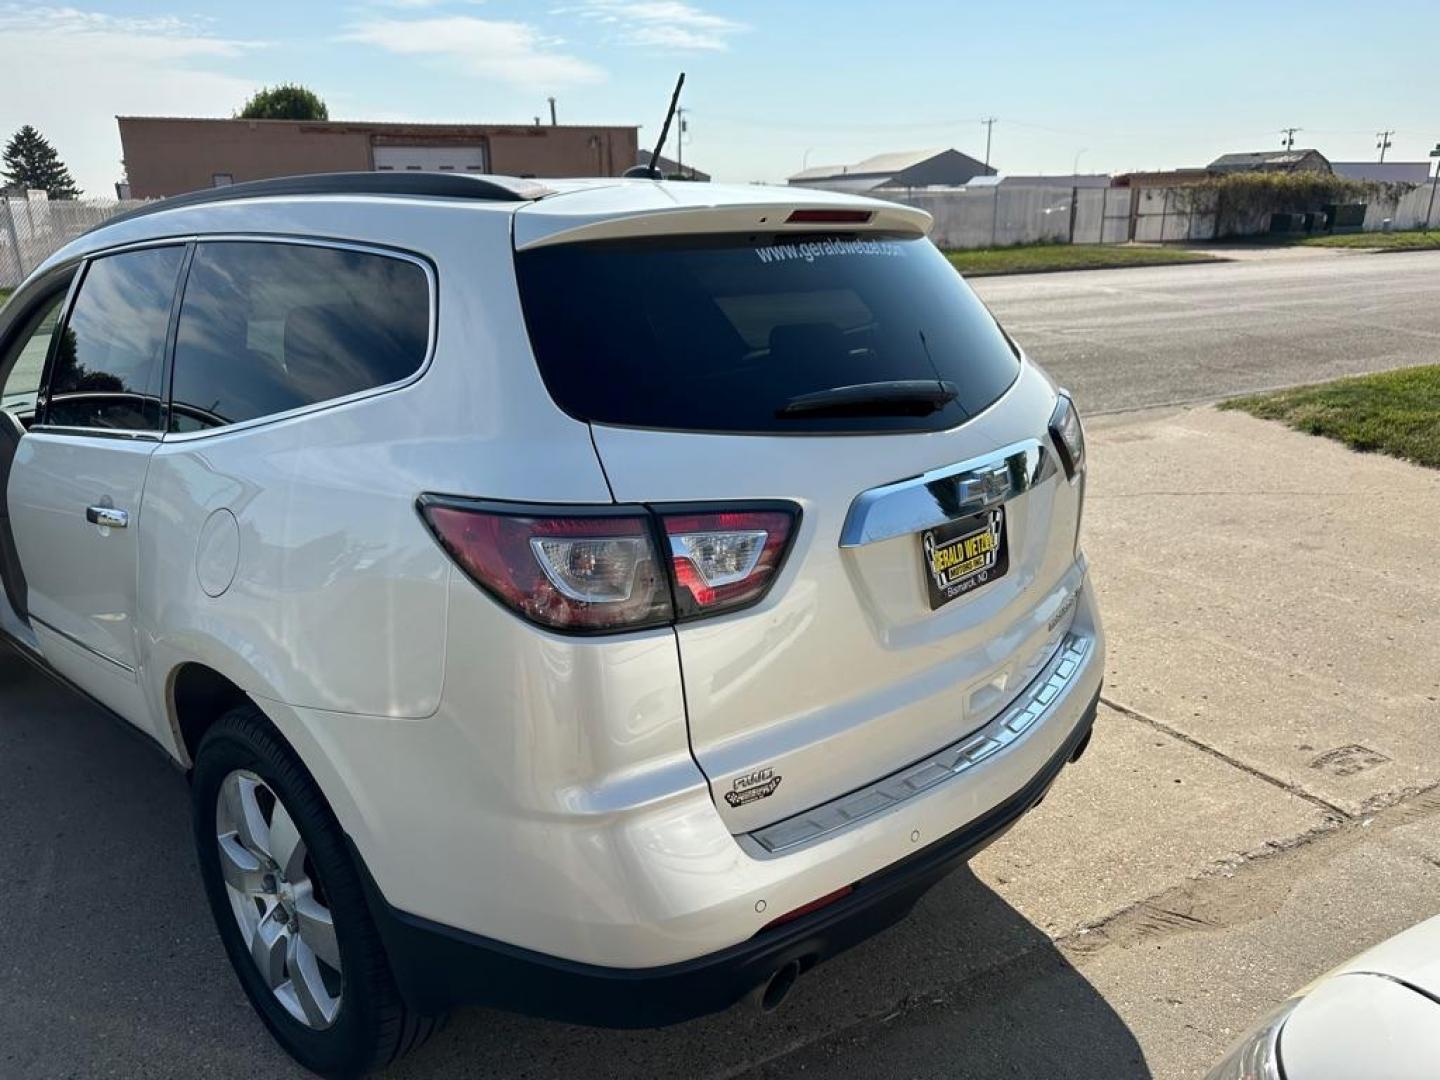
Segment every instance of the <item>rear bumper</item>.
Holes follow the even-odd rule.
[[[1002,834],[1041,799],[1065,765],[1084,751],[1091,733],[1099,697],[1098,687],[1076,723],[1046,762],[1022,787],[993,808],[944,837],[856,883],[851,894],[819,910],[756,935],[746,941],[694,959],[649,968],[619,968],[576,962],[500,942],[400,911],[387,902],[369,875],[365,874],[371,907],[400,990],[412,1007],[432,1015],[458,1004],[479,1004],[562,1021],[623,1028],[658,1027],[722,1010],[765,982],[778,969],[796,960],[805,969],[849,948],[900,920],[932,885]]]

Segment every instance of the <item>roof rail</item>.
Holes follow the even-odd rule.
[[[404,171],[400,172],[344,172],[312,174],[251,181],[191,192],[163,199],[109,218],[96,229],[171,209],[251,198],[320,195],[382,195],[435,197],[510,202],[530,201],[555,193],[549,188],[533,180],[505,177]]]

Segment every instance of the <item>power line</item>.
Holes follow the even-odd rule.
[[[1304,129],[1298,127],[1280,128],[1280,133],[1285,136],[1283,144],[1287,151],[1293,149],[1295,133]]]
[[[1379,151],[1379,159],[1380,163],[1384,163],[1386,151],[1393,146],[1390,137],[1397,132],[1393,129],[1388,129],[1377,133],[1377,148]]]

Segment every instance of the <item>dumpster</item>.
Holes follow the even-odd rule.
[[[1323,208],[1328,216],[1330,230],[1336,233],[1357,232],[1363,229],[1368,203],[1349,203],[1347,204],[1329,204]]]

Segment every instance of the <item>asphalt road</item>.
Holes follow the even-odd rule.
[[[1082,411],[1089,413],[1202,400],[1433,361],[1440,355],[1440,252],[1373,255],[1315,249],[1284,249],[1238,262],[974,279],[972,285],[1031,356],[1074,392]]]
[[[1090,754],[1012,834],[928,894],[908,921],[806,976],[781,1012],[767,1018],[745,1007],[667,1031],[611,1034],[467,1009],[395,1075],[539,1078],[805,1076],[1165,1078],[1193,1074],[1274,1000],[1357,949],[1433,911],[1440,877],[1440,799],[1366,814],[1391,769],[1427,767],[1424,673],[1440,669],[1440,657],[1390,647],[1353,648],[1371,593],[1337,596],[1347,578],[1335,577],[1322,597],[1301,578],[1238,582],[1221,566],[1206,580],[1197,527],[1166,485],[1195,490],[1186,463],[1217,485],[1230,454],[1193,462],[1191,436],[1113,416],[1093,429],[1096,484],[1087,531],[1112,637],[1111,691],[1137,711],[1104,709]],[[193,865],[185,781],[148,746],[0,649],[0,1077],[295,1075],[248,1008],[216,938]],[[977,286],[1030,351],[1071,387],[1092,414],[1430,360],[1440,357],[1440,254],[1420,254],[1068,274],[980,281]],[[1184,697],[1195,677],[1194,655],[1168,643],[1201,618],[1215,624],[1185,650],[1246,637],[1231,621],[1247,593],[1298,606],[1293,671],[1234,681],[1214,732],[1202,702]],[[1279,723],[1266,689],[1348,661],[1355,666],[1321,688],[1335,698],[1324,747],[1362,740],[1394,761],[1360,777],[1285,772],[1303,739]],[[1354,491],[1395,492],[1395,511],[1419,514],[1394,541],[1397,570],[1383,569],[1389,634],[1427,616],[1404,605],[1430,582],[1434,534],[1395,475],[1355,476]],[[1277,544],[1304,531],[1290,521],[1267,522],[1261,540]],[[1153,586],[1159,566],[1181,577],[1175,596]],[[1313,725],[1320,708],[1308,700],[1295,706],[1296,725]],[[1325,619],[1340,605],[1352,631],[1337,635]],[[1247,524],[1221,508],[1239,546]],[[1402,655],[1414,669],[1387,675],[1383,665]],[[1361,504],[1339,490],[1332,515]],[[1148,461],[1157,475],[1124,485]],[[1247,473],[1225,480],[1253,495]],[[1384,881],[1386,903],[1373,903],[1373,882]],[[1400,787],[1430,782],[1406,772]],[[1369,680],[1371,698],[1348,697]]]

